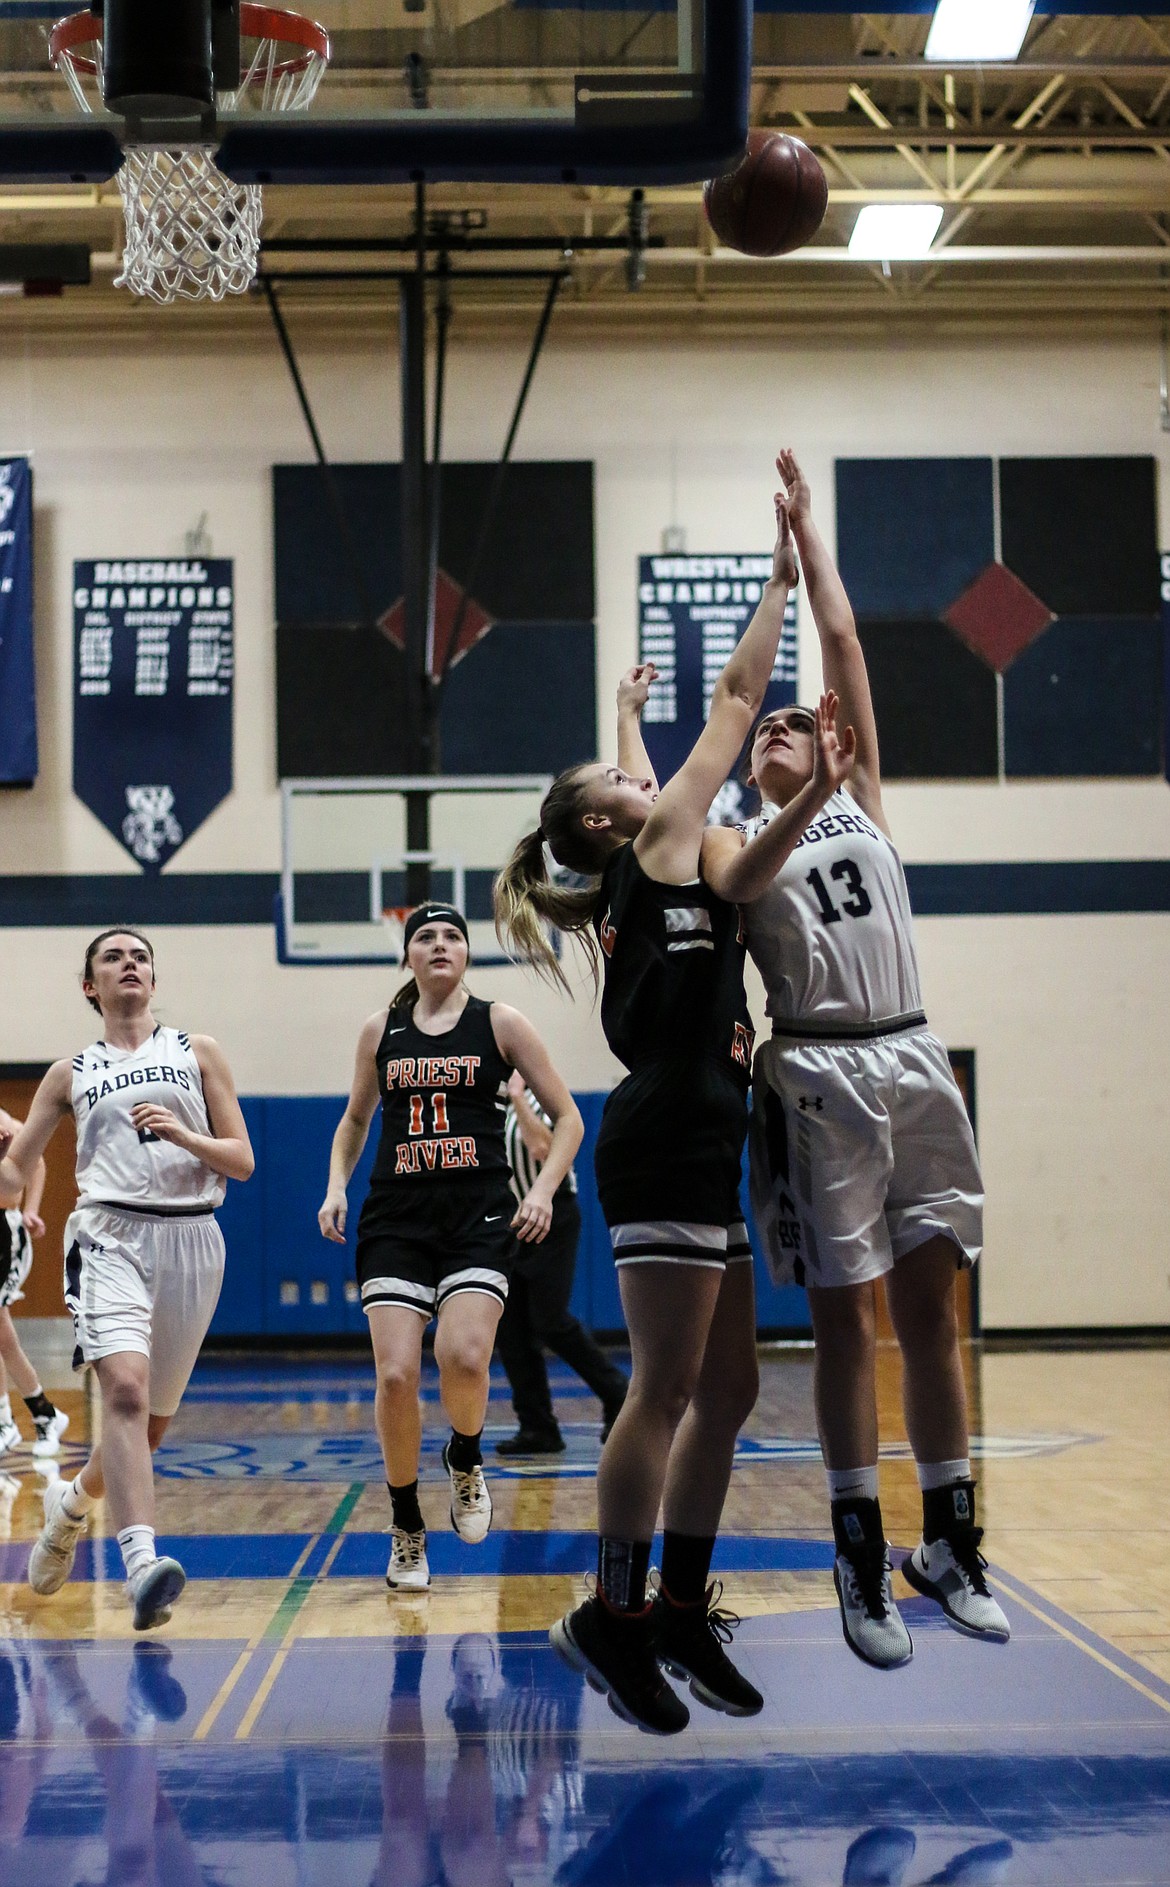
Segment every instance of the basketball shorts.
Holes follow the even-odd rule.
[[[74,1369],[82,1369],[113,1353],[136,1352],[150,1359],[150,1414],[169,1418],[177,1410],[213,1315],[221,1289],[225,1255],[222,1234],[213,1216],[158,1217],[93,1205],[78,1208],[68,1220],[65,1235],[65,1298],[75,1331]]]
[[[906,1254],[939,1233],[954,1241],[957,1263],[973,1266],[982,1250],[982,1180],[970,1123],[943,1045],[925,1028],[849,1043],[770,1038],[756,1054],[750,1135],[752,1208],[774,1283],[839,1288],[885,1275]]]
[[[606,1102],[595,1151],[595,1168],[602,1211],[609,1229],[633,1223],[661,1223],[725,1228],[743,1219],[739,1198],[743,1147],[747,1128],[747,1095],[744,1087],[716,1061],[648,1064],[631,1072]]]
[[[504,1305],[518,1245],[510,1225],[517,1205],[502,1175],[498,1183],[405,1186],[368,1195],[359,1224],[355,1267],[364,1311],[382,1303],[414,1310],[427,1322],[452,1296],[462,1293],[485,1295]]]
[[[634,1221],[610,1227],[616,1267],[645,1263],[656,1263],[723,1270],[734,1263],[752,1262],[752,1251],[745,1223],[739,1218],[726,1225],[662,1221]]]
[[[32,1242],[19,1209],[9,1209],[0,1214],[0,1309],[8,1308],[23,1296],[23,1285],[27,1280],[33,1261]]]

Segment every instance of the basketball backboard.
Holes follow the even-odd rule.
[[[328,31],[333,56],[309,110],[289,116],[268,108],[254,87],[219,108],[215,130],[219,167],[240,183],[389,183],[419,180],[533,181],[629,184],[697,180],[727,167],[742,150],[746,135],[752,0],[451,0],[307,0],[300,7]],[[87,121],[47,63],[47,33],[69,0],[23,0],[0,10],[0,177],[31,182],[106,180],[122,162],[122,121],[101,109]]]

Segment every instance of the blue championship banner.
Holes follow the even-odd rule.
[[[652,687],[642,718],[646,746],[660,782],[676,772],[693,748],[709,713],[714,685],[759,602],[772,570],[772,555],[690,555],[673,553],[639,558],[639,660],[654,663],[662,679]],[[796,598],[790,596],[775,667],[762,712],[795,702],[797,680]],[[748,797],[741,784],[731,777],[718,796],[710,814],[714,823],[733,824],[748,815]]]
[[[35,699],[32,545],[32,474],[26,458],[0,459],[0,786],[33,784],[38,768]]]
[[[233,575],[231,559],[75,561],[73,594],[75,659],[73,790],[146,872],[157,872],[232,790]]]

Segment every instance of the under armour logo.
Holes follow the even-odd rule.
[[[811,1110],[819,1112],[823,1110],[823,1097],[817,1096],[812,1098],[802,1095],[799,1099],[799,1107],[802,1112]]]

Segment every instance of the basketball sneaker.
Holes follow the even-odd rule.
[[[41,1533],[31,1549],[27,1577],[32,1590],[42,1596],[53,1594],[63,1586],[72,1571],[78,1541],[88,1524],[88,1515],[76,1519],[65,1510],[64,1501],[71,1483],[56,1479],[46,1486],[43,1496],[45,1520]]]
[[[32,1444],[31,1453],[37,1457],[46,1457],[55,1455],[59,1452],[61,1440],[71,1424],[67,1413],[60,1409],[54,1409],[52,1415],[47,1417],[39,1416],[34,1418],[36,1438]]]
[[[387,1585],[391,1590],[424,1591],[430,1586],[430,1575],[426,1552],[426,1529],[411,1532],[396,1526],[391,1526],[391,1553],[385,1576]]]
[[[653,1735],[670,1735],[682,1731],[690,1721],[689,1711],[663,1677],[656,1653],[655,1611],[653,1601],[637,1614],[616,1613],[596,1593],[551,1627],[550,1643],[570,1668],[583,1673],[591,1688],[607,1696],[611,1710],[622,1719]]]
[[[467,1470],[456,1469],[449,1461],[449,1442],[443,1448],[442,1463],[449,1477],[451,1488],[450,1518],[454,1529],[463,1542],[474,1544],[482,1543],[490,1529],[493,1511],[492,1501],[480,1463]]]
[[[0,1424],[0,1455],[5,1454],[22,1443],[23,1437],[17,1424],[11,1419]]]
[[[723,1589],[718,1580],[707,1589],[704,1599],[694,1604],[676,1604],[660,1586],[654,1601],[658,1660],[672,1676],[689,1681],[691,1694],[711,1708],[736,1716],[755,1716],[763,1707],[763,1697],[733,1665],[725,1649],[741,1619],[730,1611],[716,1608]]]
[[[985,1576],[987,1563],[979,1550],[984,1530],[974,1524],[974,1482],[964,1481],[924,1494],[924,1538],[902,1565],[903,1576],[916,1591],[940,1604],[950,1624],[958,1631],[995,1642],[1007,1642],[1011,1636],[1008,1620],[989,1590]]]
[[[185,1587],[186,1575],[180,1564],[171,1557],[161,1557],[148,1562],[128,1584],[128,1592],[133,1608],[133,1628],[137,1631],[150,1630],[169,1621],[172,1607]]]
[[[839,1601],[844,1638],[859,1659],[877,1668],[896,1668],[910,1661],[913,1649],[911,1637],[893,1602],[890,1560],[878,1500],[862,1498],[832,1503],[835,1544],[834,1583]]]

